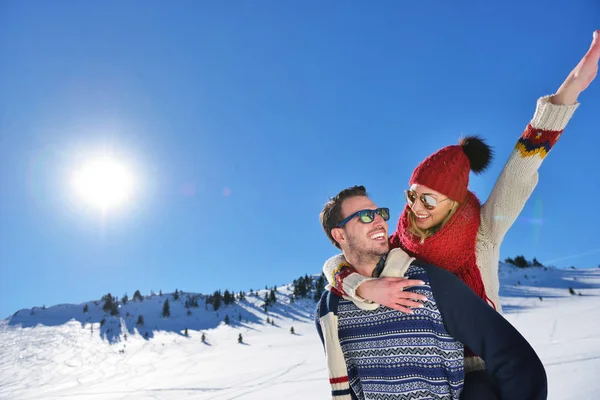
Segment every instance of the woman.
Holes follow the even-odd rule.
[[[406,192],[407,204],[399,219],[397,228],[390,238],[390,247],[402,249],[411,256],[452,271],[483,299],[500,312],[498,265],[500,245],[506,233],[518,216],[537,183],[539,167],[560,136],[579,104],[577,100],[580,93],[587,88],[597,74],[600,55],[599,31],[595,31],[591,47],[554,95],[540,98],[534,115],[516,145],[486,202],[482,206],[474,194],[468,190],[469,172],[479,173],[486,169],[492,157],[492,150],[480,138],[470,137],[461,141],[459,145],[448,146],[429,156],[414,171],[409,182],[410,187]],[[343,262],[343,256],[337,255],[326,262],[323,271],[330,284],[342,294],[363,302],[373,302],[410,313],[407,307],[418,306],[389,278],[378,279],[360,276]],[[466,351],[465,372],[485,369],[483,362]]]

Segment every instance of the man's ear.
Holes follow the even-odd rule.
[[[339,243],[338,244],[344,241],[345,239],[345,237],[343,229],[339,228],[334,228],[331,230],[331,234],[335,241]]]

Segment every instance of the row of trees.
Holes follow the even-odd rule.
[[[524,256],[520,255],[513,258],[507,258],[505,259],[505,263],[511,264],[515,266],[520,268],[537,267],[543,267],[543,264],[541,263],[534,257],[532,261],[527,260]]]
[[[245,294],[240,291],[237,295],[233,292],[226,290],[222,293],[221,290],[217,290],[206,298],[206,305],[212,305],[214,311],[216,311],[223,305],[229,305],[233,304],[237,301],[245,300]]]
[[[315,279],[306,275],[297,279],[293,280],[293,299],[301,298],[305,298],[312,297],[315,301],[319,300],[322,294],[325,289],[326,283],[325,278],[322,273],[317,279]]]
[[[291,301],[300,298],[307,298],[312,297],[316,302],[320,298],[325,288],[325,277],[322,275],[315,279],[306,275],[293,281]],[[222,305],[229,305],[233,304],[237,301],[245,300],[245,293],[241,291],[237,294],[234,292],[217,290],[212,294],[206,297],[205,306],[211,305],[214,311],[219,310]],[[126,293],[120,300],[116,297],[108,293],[102,297],[103,305],[101,310],[113,316],[119,315],[119,303],[127,304],[129,299]],[[266,313],[269,307],[277,303],[276,286],[270,289],[266,288],[263,307]],[[185,306],[190,316],[189,308],[195,308],[199,307],[199,299],[203,296],[199,295],[186,295]],[[169,299],[166,299],[163,305],[162,317],[170,317],[170,306]],[[138,289],[136,290],[131,301],[143,301],[143,297]],[[176,301],[180,300],[183,293],[176,289],[173,295],[173,300]],[[84,314],[88,312],[88,305],[86,304],[83,310]],[[251,288],[250,294],[258,295]]]

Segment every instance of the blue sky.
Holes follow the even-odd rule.
[[[87,301],[104,295],[179,289],[207,293],[216,289],[245,290],[287,283],[306,273],[318,273],[325,259],[337,252],[322,231],[317,217],[325,201],[344,187],[363,183],[376,202],[392,209],[391,230],[404,204],[402,195],[413,168],[427,155],[467,134],[481,134],[493,147],[497,156],[488,172],[471,179],[471,189],[484,201],[520,134],[532,116],[537,98],[554,92],[587,49],[594,29],[599,29],[600,5],[594,0],[525,2],[433,1],[327,2],[262,2],[129,1],[77,2],[2,2],[0,10],[0,316],[6,316],[20,308]],[[600,245],[597,237],[600,170],[596,165],[600,82],[596,82],[580,97],[581,105],[564,134],[541,167],[539,185],[503,243],[501,258],[520,254],[559,266],[596,267],[600,262]],[[121,209],[103,214],[79,202],[68,182],[76,165],[100,152],[108,152],[135,171],[137,185],[132,200]]]

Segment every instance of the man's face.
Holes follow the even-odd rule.
[[[370,223],[363,223],[358,216],[354,217],[341,228],[335,228],[340,230],[336,239],[345,252],[353,253],[357,257],[364,260],[377,260],[381,257],[389,252],[388,233],[388,226],[386,221],[379,215],[375,213],[375,219]],[[366,209],[374,210],[378,208],[368,197],[362,196],[356,196],[344,200],[341,207],[343,219],[358,211]]]

